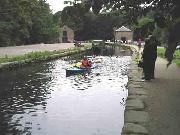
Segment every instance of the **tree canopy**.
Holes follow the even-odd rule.
[[[167,59],[171,62],[173,58],[173,54],[177,45],[180,41],[179,34],[180,36],[180,1],[178,0],[111,0],[75,0],[72,6],[65,7],[64,10],[53,15],[48,5],[45,0],[0,0],[0,46],[16,45],[46,42],[50,42],[57,37],[60,29],[59,27],[63,25],[67,25],[74,29],[78,39],[80,37],[84,39],[96,38],[107,39],[111,39],[113,36],[113,27],[119,27],[124,24],[135,30],[135,39],[139,36],[144,38],[149,34],[161,35],[160,41],[161,39],[164,43],[167,38],[167,44],[166,55]],[[92,9],[92,13],[90,9]]]
[[[47,4],[45,0],[1,0],[0,3],[0,15],[1,13],[0,20],[0,46],[3,46],[18,45],[36,43],[47,42],[51,41],[54,37],[56,37],[58,33],[58,28],[59,30],[57,23],[54,23],[53,18],[53,14],[52,14],[48,4]]]
[[[126,19],[122,19],[123,17],[122,13],[118,11],[113,11],[108,13],[106,12],[99,14],[97,12],[95,13],[90,10],[91,6],[91,2],[90,1],[86,1],[83,3],[74,3],[74,5],[65,7],[61,15],[62,24],[65,25],[69,26],[71,28],[75,31],[75,39],[78,40],[85,40],[98,39],[102,39],[106,40],[106,39],[110,40],[113,39],[113,28],[116,27],[121,27],[121,25],[127,21]]]
[[[180,1],[178,0],[97,0],[99,1],[93,0],[88,0],[88,2],[90,2],[94,12],[99,13],[102,9],[105,13],[107,10],[108,12],[115,11],[120,11],[125,13],[126,18],[128,18],[129,22],[132,22],[137,23],[137,21],[139,17],[146,16],[150,11],[154,11],[153,18],[156,25],[167,33],[167,43],[166,56],[167,60],[171,62],[173,58],[173,54],[178,43],[179,41],[180,43],[180,38],[177,36],[180,35]]]

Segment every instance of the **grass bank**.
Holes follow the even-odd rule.
[[[180,50],[176,50],[174,54],[174,56],[173,63],[174,63],[178,66],[180,67]],[[158,56],[164,58],[165,50],[165,48],[158,48],[157,50]]]
[[[82,48],[74,48],[62,50],[56,51],[49,51],[37,52],[33,52],[22,55],[16,56],[7,56],[7,55],[3,57],[0,57],[0,64],[3,63],[18,61],[29,60],[29,59],[34,60],[42,59],[46,59],[53,56],[55,57],[56,56],[63,56],[69,54],[71,54],[73,52],[79,52],[79,51],[88,49],[90,47],[86,47]]]

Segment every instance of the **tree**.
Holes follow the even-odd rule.
[[[107,16],[101,15],[97,16],[93,14],[91,12],[85,15],[83,29],[80,30],[76,32],[76,38],[78,39],[80,38],[84,40],[99,39],[104,39],[104,40],[108,39],[112,39],[113,37],[113,22],[114,22],[113,18],[111,18]]]
[[[31,9],[32,11],[30,16],[33,23],[32,22],[32,27],[29,29],[30,33],[29,43],[38,43],[45,42],[45,43],[49,42],[58,36],[59,30],[58,24],[54,23],[53,20],[53,14],[52,14],[48,4],[43,0],[39,0],[35,6]]]
[[[53,16],[49,7],[45,0],[30,0],[32,1],[26,0],[1,0],[0,3],[0,15],[1,13],[0,20],[0,46],[20,45],[25,44],[37,43],[44,42],[48,42],[52,40],[56,37],[58,36],[58,32],[59,28],[57,23],[54,23]]]
[[[75,39],[80,40],[102,39],[112,39],[113,37],[113,28],[116,27],[120,27],[123,23],[127,21],[126,19],[123,20],[122,18],[123,16],[121,12],[112,12],[108,13],[104,12],[103,14],[94,14],[91,10],[90,12],[91,2],[87,1],[85,1],[82,3],[74,4],[73,6],[69,6],[64,8],[62,12],[61,17],[63,25],[66,25],[72,28],[75,32]]]
[[[0,15],[1,13],[0,20],[0,46],[5,46],[12,45],[21,44],[25,43],[25,40],[29,37],[29,33],[28,28],[31,27],[32,23],[31,19],[29,15],[29,11],[30,11],[28,6],[30,6],[31,5],[29,1],[21,0],[1,0],[0,3]]]
[[[53,16],[53,22],[60,26],[61,28],[63,24],[62,25],[62,21],[61,17],[62,11],[60,11],[56,12]]]
[[[134,39],[136,40],[140,39],[138,38],[145,39],[147,37],[148,37],[149,34],[152,34],[155,28],[154,21],[154,19],[148,16],[144,16],[140,17],[137,21],[137,22],[134,26]]]
[[[76,4],[73,6],[68,6],[63,9],[61,16],[62,22],[63,24],[68,26],[74,30],[75,30],[75,31],[83,28],[83,19],[85,12],[86,14],[85,9],[82,4]]]

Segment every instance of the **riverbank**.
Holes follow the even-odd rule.
[[[128,89],[128,97],[126,102],[126,106],[124,118],[124,126],[122,131],[122,135],[149,135],[148,128],[149,119],[149,115],[147,111],[146,112],[146,107],[147,107],[144,101],[148,97],[148,93],[143,88],[141,80],[141,69],[137,67],[137,62],[138,52],[136,47],[132,46],[133,53],[131,67],[130,65],[130,70],[128,76],[129,76]]]
[[[11,54],[13,53],[8,54],[6,50],[6,56],[1,56],[0,59],[0,70],[10,69],[24,66],[25,65],[32,63],[45,61],[55,59],[66,56],[76,54],[80,52],[86,51],[91,49],[91,45],[89,44],[87,44],[83,46],[85,47],[72,47],[71,45],[68,47],[62,47],[62,45],[60,50],[60,48],[55,46],[53,48],[51,45],[51,50],[47,51],[49,49],[48,45],[47,48],[42,48],[44,49],[40,50],[36,48],[32,52],[26,51],[22,53],[17,52],[20,51],[22,48],[16,52],[15,54],[16,47],[14,47],[14,55]],[[26,46],[26,48],[32,48],[32,46]],[[1,52],[4,48],[0,48]],[[9,52],[11,52],[12,51],[10,49]],[[65,48],[67,49],[62,49]],[[12,47],[11,48],[12,50]]]

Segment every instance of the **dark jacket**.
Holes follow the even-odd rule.
[[[152,38],[147,38],[145,41],[145,47],[144,48],[142,57],[144,61],[156,61],[157,57],[157,46],[159,43],[156,39],[155,37],[150,37]]]

